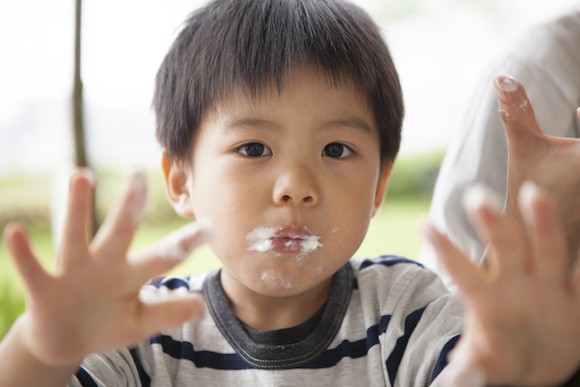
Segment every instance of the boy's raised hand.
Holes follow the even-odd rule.
[[[533,108],[522,85],[516,80],[508,76],[499,76],[493,81],[498,95],[500,116],[503,122],[508,142],[508,162],[506,203],[505,212],[521,220],[517,203],[518,191],[525,180],[531,180],[551,194],[558,204],[561,218],[565,227],[571,256],[574,258],[580,245],[580,203],[577,196],[580,191],[580,174],[578,170],[580,166],[580,138],[559,138],[546,135],[539,126],[536,120]],[[570,114],[570,119],[580,119],[575,117],[572,108]]]
[[[449,386],[518,385],[554,385],[564,382],[576,372],[580,365],[580,273],[579,267],[570,275],[564,229],[559,221],[554,200],[532,183],[526,183],[520,191],[519,204],[528,237],[524,237],[519,230],[519,222],[512,217],[501,214],[501,207],[490,192],[482,188],[475,188],[469,191],[466,202],[468,211],[483,238],[489,242],[487,266],[477,267],[444,236],[433,229],[429,229],[427,235],[437,251],[442,264],[458,286],[466,311],[466,317],[463,335],[452,355],[450,365],[442,376]]]
[[[50,366],[62,366],[78,363],[86,354],[108,350],[132,344],[160,330],[178,325],[192,318],[201,317],[205,311],[202,297],[190,294],[159,301],[145,302],[139,298],[139,290],[146,281],[174,267],[208,236],[208,228],[191,225],[184,227],[155,245],[140,253],[128,257],[127,252],[144,211],[147,199],[146,179],[143,172],[137,171],[130,177],[128,186],[116,206],[112,209],[95,237],[91,240],[93,189],[93,179],[88,171],[79,171],[71,178],[69,200],[64,229],[54,274],[45,271],[33,253],[24,230],[19,225],[9,225],[5,231],[5,242],[26,287],[27,309],[17,323],[26,348],[38,361]]]

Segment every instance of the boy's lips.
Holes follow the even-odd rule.
[[[249,233],[246,238],[249,241],[248,250],[262,252],[274,251],[280,253],[295,253],[303,256],[320,247],[319,236],[312,235],[306,227],[298,227],[292,226],[282,227],[260,226]]]

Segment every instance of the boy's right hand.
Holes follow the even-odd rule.
[[[39,361],[50,366],[70,365],[80,362],[85,355],[130,345],[161,330],[175,326],[193,318],[200,318],[205,311],[203,298],[192,294],[146,303],[139,298],[139,290],[146,281],[172,268],[189,255],[192,250],[207,238],[208,228],[187,226],[138,255],[127,256],[127,252],[144,211],[147,199],[146,179],[143,172],[137,171],[130,177],[128,186],[116,206],[112,209],[95,237],[91,240],[93,193],[93,177],[88,171],[79,171],[71,178],[69,200],[55,274],[45,271],[31,250],[29,241],[22,227],[11,224],[5,229],[5,241],[14,262],[25,284],[27,303],[27,310],[17,323],[26,349]]]

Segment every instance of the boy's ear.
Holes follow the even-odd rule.
[[[375,193],[373,213],[371,214],[374,216],[378,210],[379,210],[383,203],[386,195],[386,192],[390,178],[393,164],[389,163],[382,167],[376,189]]]
[[[179,216],[189,218],[194,218],[194,212],[192,206],[190,194],[187,183],[188,183],[188,171],[183,165],[183,164],[172,161],[164,150],[162,155],[162,159],[161,163],[165,181],[167,197],[171,205]]]

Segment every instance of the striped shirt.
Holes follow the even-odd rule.
[[[71,382],[70,386],[189,386],[193,385],[280,386],[357,386],[417,386],[440,385],[437,377],[446,364],[447,355],[458,340],[462,325],[462,310],[457,296],[449,293],[437,277],[417,262],[394,256],[383,256],[375,259],[353,258],[334,275],[330,298],[321,311],[299,326],[281,330],[261,332],[252,330],[235,317],[229,306],[216,272],[197,277],[167,277],[144,287],[143,293],[168,292],[179,288],[203,292],[209,312],[202,320],[163,332],[133,347],[87,357]]]

